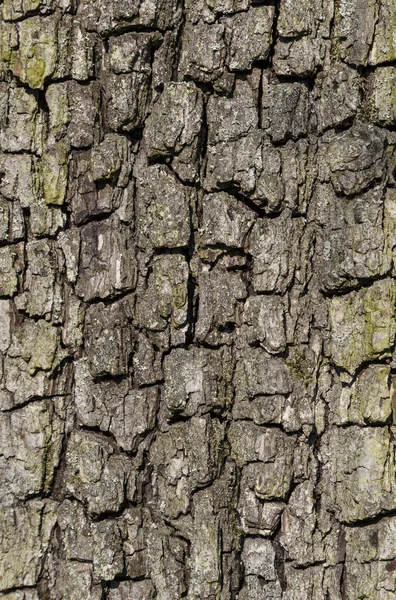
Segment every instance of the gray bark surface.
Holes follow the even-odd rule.
[[[390,600],[396,597],[395,349],[396,327],[396,0],[0,0],[0,600]]]

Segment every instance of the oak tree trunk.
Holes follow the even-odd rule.
[[[9,600],[387,600],[396,596],[396,502],[394,394],[396,315],[396,1],[391,0],[0,0],[0,599]]]

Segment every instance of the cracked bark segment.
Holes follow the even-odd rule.
[[[214,345],[231,343],[233,330],[241,324],[241,317],[243,301],[247,296],[246,286],[239,272],[233,272],[216,265],[211,271],[202,270],[198,276],[198,290],[200,299],[195,332],[198,341]]]
[[[101,143],[93,147],[91,155],[91,167],[93,180],[98,182],[107,181],[115,181],[119,187],[127,187],[130,172],[130,157],[131,145],[125,137],[115,134],[107,134]]]
[[[78,5],[77,16],[83,21],[88,31],[95,31],[102,35],[107,36],[116,33],[121,33],[126,29],[132,26],[145,28],[144,27],[163,30],[174,27],[178,24],[181,17],[181,9],[178,0],[156,0],[152,3],[145,0],[127,0],[127,2],[120,0],[101,0],[99,3],[94,0],[89,0],[82,5]]]
[[[27,319],[22,323],[14,320],[16,315],[7,301],[1,301],[1,351],[8,350],[8,356],[5,357],[3,382],[1,396],[2,409],[7,409],[33,398],[58,393],[64,393],[67,376],[67,368],[64,373],[65,379],[61,376],[58,382],[52,381],[53,371],[58,365],[64,356],[62,351],[58,351],[58,330],[44,321],[35,322]]]
[[[13,21],[37,12],[41,14],[45,14],[54,10],[54,2],[51,0],[25,0],[21,2],[13,0],[6,0],[3,5],[2,10],[2,17],[4,21]],[[61,7],[65,9],[70,8],[70,2],[60,2]]]
[[[196,181],[198,174],[198,153],[199,135],[202,127],[203,105],[203,99],[201,91],[191,82],[186,83],[170,82],[165,84],[163,92],[155,104],[151,113],[147,120],[145,130],[145,137],[148,150],[148,158],[153,161],[172,158],[172,164],[181,179],[188,181]]]
[[[275,600],[279,600],[284,597],[282,594],[282,590],[279,581],[264,582],[259,576],[246,576],[239,595],[240,600],[259,600],[263,593],[266,593],[271,598]]]
[[[249,462],[243,467],[242,476],[242,485],[244,489],[253,491],[256,497],[265,501],[281,501],[286,500],[290,490],[292,482],[292,467],[291,460],[276,461],[272,455],[272,460],[268,460],[260,462]],[[290,453],[293,449],[293,442],[284,444],[281,440],[270,439],[270,436],[275,439],[275,434],[269,434],[267,442],[273,446],[276,442],[276,452],[283,452]],[[271,451],[271,445],[267,449],[267,456]]]
[[[258,395],[249,399],[242,389],[236,400],[233,409],[233,417],[236,419],[251,419],[256,425],[275,424],[281,424],[286,413],[288,402],[284,395],[278,394]]]
[[[24,20],[16,24],[4,23],[0,45],[0,63],[3,68],[11,70],[22,82],[35,89],[43,89],[45,83],[53,74],[56,68],[58,55],[57,42],[57,33],[58,23],[56,18],[43,18],[37,15]]]
[[[347,570],[346,575],[345,593],[353,596],[365,594],[369,594],[373,597],[383,598],[387,600],[392,598],[396,591],[396,586],[395,575],[393,569],[392,560],[386,562],[382,562],[363,564],[352,563]]]
[[[25,223],[21,206],[19,201],[10,202],[0,197],[0,241],[10,243],[22,240],[25,234]]]
[[[72,77],[80,81],[86,81],[93,73],[93,39],[82,27],[80,22],[71,15],[65,15],[60,19],[58,15],[50,15],[46,17],[35,15],[15,23],[4,23],[0,40],[0,64],[4,69],[12,71],[14,75],[31,88],[42,90],[47,82],[53,78]]]
[[[250,537],[245,540],[242,553],[242,560],[245,566],[245,571],[247,575],[256,575],[266,581],[275,581],[277,578],[275,568],[275,551],[270,541],[261,539],[260,537]]]
[[[207,24],[200,22],[195,24],[187,22],[184,29],[179,66],[179,73],[182,79],[191,79],[198,82],[208,84],[212,84],[217,91],[231,91],[234,77],[226,70],[225,65],[227,54],[227,49],[225,37],[225,28],[223,24]]]
[[[75,225],[81,225],[99,216],[116,212],[123,222],[130,222],[132,213],[133,183],[127,181],[128,171],[123,169],[122,177],[121,172],[113,178],[94,180],[92,166],[92,151],[86,151],[72,153],[70,164],[67,199],[71,204]],[[109,148],[111,155],[114,151]]]
[[[391,433],[387,427],[362,427],[352,426],[348,428],[333,428],[325,434],[323,450],[325,475],[324,484],[327,490],[326,507],[333,506],[339,519],[347,523],[353,523],[374,517],[385,511],[395,510],[394,493],[394,451]]]
[[[290,139],[283,147],[279,148],[281,155],[281,160],[282,182],[284,189],[283,203],[285,208],[289,208],[297,216],[305,213],[307,209],[307,205],[311,197],[313,184],[316,177],[316,143],[303,139],[294,142]],[[278,185],[281,191],[282,187],[278,182],[275,186],[272,180],[279,181],[279,175],[273,172],[268,181],[270,193],[273,185],[276,191]],[[276,193],[275,197],[278,203],[274,212],[280,208],[278,196]],[[268,192],[268,199],[272,198]]]
[[[387,188],[385,195],[384,204],[384,229],[386,238],[387,246],[392,253],[392,256],[394,256],[395,242],[394,243],[395,238],[394,215],[396,206],[395,202],[396,198],[393,188]],[[393,268],[392,271],[393,274]]]
[[[129,32],[118,36],[109,38],[108,49],[106,59],[108,62],[108,68],[114,73],[118,74],[143,71],[149,74],[151,69],[149,69],[151,45],[155,38],[162,38],[158,34]]]
[[[135,486],[135,476],[133,466],[127,458],[117,452],[113,443],[104,437],[88,431],[73,431],[70,437],[66,454],[66,469],[64,477],[65,492],[83,503],[92,514],[112,513],[119,511],[127,498],[132,498]]]
[[[355,286],[361,281],[367,281],[383,275],[389,272],[391,265],[391,250],[384,225],[383,218],[384,192],[382,186],[377,186],[356,197],[348,198],[337,196],[330,185],[319,185],[314,192],[314,198],[311,206],[312,216],[321,224],[321,230],[316,237],[316,252],[314,258],[314,263],[318,273],[321,285],[325,291],[346,290]]]
[[[186,14],[189,20],[195,25],[200,20],[209,24],[213,23],[223,16],[232,15],[241,12],[246,12],[249,8],[249,0],[187,0],[185,6]]]
[[[349,196],[363,192],[375,182],[383,177],[385,165],[384,160],[384,153],[385,133],[380,129],[372,125],[357,121],[351,128],[341,133],[328,132],[323,139],[322,151],[324,155],[323,169],[322,174],[325,180],[330,178],[336,192]]]
[[[296,352],[291,351],[291,356],[286,364],[283,360],[273,357],[260,348],[256,347],[243,346],[237,355],[237,362],[234,376],[235,398],[233,409],[233,416],[234,420],[243,419],[248,419],[259,425],[266,424],[282,424],[287,431],[298,431],[302,423],[310,420],[309,400],[311,392],[303,379],[300,370],[308,377],[312,377],[314,369],[301,350],[295,357]],[[252,356],[252,364],[247,356]]]
[[[208,130],[208,143],[209,145],[233,141],[248,134],[257,129],[258,125],[258,119],[256,103],[257,97],[257,93],[256,80],[247,78],[237,80],[233,98],[227,98],[219,96],[211,96],[208,102],[207,108]]]
[[[176,348],[165,358],[164,369],[165,380],[164,393],[164,400],[171,413],[182,416],[192,416],[200,410],[204,413],[211,411],[219,411],[228,406],[231,399],[231,381],[232,368],[230,352],[227,348],[216,351],[204,348],[195,348],[188,349]]]
[[[30,226],[33,234],[38,237],[55,236],[64,226],[66,222],[66,214],[57,207],[53,207],[49,206],[45,203],[44,198],[39,198],[35,203],[30,206]]]
[[[97,117],[99,102],[99,85],[95,82],[84,85],[72,80],[70,81],[51,84],[47,87],[45,97],[48,105],[49,113],[50,135],[54,142],[67,138],[73,148],[83,148],[92,146],[94,142],[95,124]]]
[[[249,7],[249,0],[187,0],[185,7],[188,18],[193,24],[197,23],[200,19],[209,24],[214,23],[220,17],[224,15],[232,15],[236,13],[248,11]]]
[[[74,229],[75,230],[64,231],[59,234],[57,241],[56,248],[62,251],[65,268],[66,281],[69,283],[76,283],[78,272],[78,263],[80,247],[80,238],[78,230]]]
[[[166,248],[180,248],[188,246],[191,234],[190,229],[191,214],[194,209],[196,194],[195,190],[182,185],[171,172],[163,165],[154,165],[143,169],[139,168],[137,175],[136,212],[138,243],[141,247]]]
[[[104,520],[92,525],[92,534],[94,546],[93,567],[93,578],[95,582],[100,584],[102,580],[110,581],[122,575],[124,568],[124,558],[122,544],[121,532],[117,522],[110,520]]]
[[[334,8],[333,2],[327,2],[323,0],[316,0],[307,4],[303,4],[295,0],[281,4],[277,25],[278,38],[276,44],[273,62],[276,75],[291,75],[299,77],[308,77],[314,74],[325,60],[329,50],[328,39],[330,32]]]
[[[384,425],[388,423],[392,420],[392,413],[394,402],[394,382],[390,371],[390,367],[386,365],[369,365],[367,369],[361,372],[350,387],[343,387],[335,398],[330,406],[334,414],[333,418],[335,423],[340,425],[353,423],[361,426],[368,425]]]
[[[12,297],[18,291],[19,276],[23,268],[23,244],[15,246],[7,246],[0,248],[0,296]]]
[[[43,556],[48,548],[52,531],[56,518],[56,504],[52,501],[43,501],[33,500],[20,507],[6,507],[1,509],[1,532],[0,543],[2,559],[0,569],[0,590],[10,590],[27,586],[33,587],[37,584],[43,564]]]
[[[51,371],[57,363],[57,353],[59,341],[59,329],[42,320],[25,319],[12,333],[11,344],[7,354],[11,358],[21,358],[25,363],[29,374],[34,375],[38,371]]]
[[[276,354],[281,353],[286,349],[285,311],[284,306],[281,298],[277,296],[259,296],[251,296],[246,300],[243,317],[246,340],[251,344],[259,343],[267,352]]]
[[[242,475],[242,489],[254,491],[255,495],[262,500],[282,500],[286,498],[292,482],[293,472],[293,453],[295,445],[295,438],[287,435],[277,428],[267,428],[256,425],[248,421],[236,421],[231,424],[228,435],[231,446],[231,457],[243,468]]]
[[[74,7],[74,0],[59,0],[55,8],[53,0],[21,0],[6,0],[3,9],[3,18],[5,21],[10,20],[18,20],[22,17],[38,13],[45,15],[52,13],[57,8],[61,10],[62,14],[73,11]]]
[[[369,65],[376,65],[388,62],[394,60],[396,47],[393,33],[395,24],[394,6],[392,0],[382,0],[379,2],[378,13],[378,17],[375,24],[374,36],[369,57]]]
[[[85,23],[73,15],[64,15],[59,25],[58,36],[58,53],[57,66],[53,77],[58,79],[70,77],[80,82],[85,82],[95,76],[95,45],[97,38],[87,31]]]
[[[0,150],[3,152],[40,152],[42,144],[43,130],[44,124],[35,93],[30,90],[10,84],[0,83],[0,103],[2,115],[0,122]]]
[[[119,382],[109,381],[94,382],[91,377],[88,364],[86,359],[81,359],[75,363],[75,402],[77,415],[81,423],[87,427],[98,428],[104,432],[111,432],[122,450],[135,452],[149,431],[153,429],[156,421],[156,412],[158,408],[158,387],[152,387],[139,390],[130,388],[129,382],[125,379]]]
[[[374,0],[363,3],[359,0],[354,0],[351,2],[342,2],[336,10],[335,29],[335,35],[341,59],[352,65],[358,66],[367,64],[373,41],[375,27],[378,16],[378,3]]]
[[[195,416],[185,423],[179,423],[172,425],[168,431],[161,434],[151,448],[150,454],[155,474],[153,482],[153,494],[158,503],[159,509],[167,518],[175,519],[188,513],[191,506],[194,491],[211,483],[220,472],[220,460],[224,435],[224,425],[207,415],[202,417]]]
[[[249,477],[243,477],[241,481],[240,491],[240,495],[237,508],[240,519],[243,532],[247,535],[258,535],[271,538],[279,525],[282,513],[285,507],[284,503],[277,501],[264,501],[256,495],[254,490],[250,486]]]
[[[56,297],[55,280],[57,269],[61,270],[61,262],[55,253],[53,244],[49,244],[45,239],[28,242],[25,247],[27,268],[25,273],[24,290],[15,300],[18,309],[24,311],[30,316],[43,316],[51,314]]]
[[[88,307],[86,312],[84,333],[86,354],[88,359],[91,374],[94,378],[107,375],[116,376],[127,374],[130,356],[132,349],[131,334],[128,316],[129,308],[126,300],[106,306],[102,303],[94,304]]]
[[[4,496],[2,502],[6,503],[16,499],[22,500],[31,497],[36,497],[41,493],[48,493],[51,488],[54,472],[59,463],[62,447],[65,413],[65,404],[62,398],[51,400],[45,400],[31,403],[15,411],[0,413],[0,444],[1,448],[0,469],[2,476]]]
[[[29,362],[24,358],[20,356],[12,357],[9,355],[4,360],[4,378],[0,392],[0,404],[2,410],[7,410],[24,404],[29,401],[50,396],[64,395],[70,391],[71,374],[70,369],[65,363],[61,369],[56,371],[58,377],[54,377],[54,371],[46,371],[34,368],[39,358],[37,356],[35,362],[32,358]],[[41,343],[48,343],[45,334],[41,339],[37,341],[37,347]],[[54,366],[58,366],[60,356],[55,359]]]
[[[43,185],[42,166],[34,155],[22,153],[18,154],[0,154],[0,189],[0,193],[5,199],[15,203],[15,214],[18,220],[18,212],[22,209],[30,209],[29,223],[33,234],[39,237],[55,235],[64,224],[66,219],[65,215],[56,207],[48,207],[45,201]],[[53,198],[62,197],[56,186],[47,188],[50,194],[55,193],[54,197],[49,196],[48,199],[51,203]],[[55,172],[63,173],[62,165],[55,163]],[[23,230],[23,225],[16,222],[17,229]],[[51,183],[51,177],[46,181]]]
[[[290,284],[294,275],[297,266],[299,241],[303,224],[301,219],[292,219],[289,212],[285,210],[280,217],[274,219],[257,221],[254,226],[251,235],[249,246],[249,251],[252,256],[252,271],[253,275],[252,284],[256,292],[273,292],[284,293]]]
[[[6,352],[10,344],[11,338],[11,326],[12,308],[10,304],[9,300],[1,300],[0,303],[0,352]]]
[[[395,311],[395,286],[393,280],[385,279],[374,283],[368,287],[341,297],[334,297],[330,304],[331,343],[330,347],[331,357],[335,364],[352,374],[366,361],[373,361],[390,355],[394,344],[396,330]]]
[[[389,599],[395,590],[395,554],[394,550],[395,530],[395,523],[393,518],[384,518],[375,524],[368,524],[362,528],[348,527],[345,532],[346,544],[345,580],[347,594],[370,594]]]
[[[152,63],[152,103],[156,102],[162,92],[165,83],[172,81],[172,75],[174,67],[174,60],[176,49],[178,46],[178,31],[177,30],[169,30],[164,33],[162,41],[157,49],[156,49]]]
[[[275,10],[273,6],[251,6],[247,12],[241,12],[234,16],[223,21],[226,26],[226,37],[228,45],[228,66],[231,71],[249,71],[255,61],[267,60],[269,56],[272,40],[273,18],[274,20]]]
[[[136,507],[127,509],[123,512],[122,519],[119,524],[123,543],[123,548],[125,565],[124,572],[126,576],[135,579],[140,579],[144,577],[148,577],[149,569],[147,541],[143,527],[143,517],[146,517],[146,513],[143,512],[141,507]]]
[[[314,600],[320,594],[326,593],[338,600],[342,598],[340,590],[340,583],[342,571],[342,566],[336,567],[325,567],[321,565],[310,566],[304,569],[296,568],[291,564],[285,564],[285,578],[287,582],[287,588],[283,594],[282,598],[286,600],[297,600],[302,597],[307,598],[307,600]]]
[[[132,360],[133,368],[133,380],[136,385],[140,386],[154,384],[162,379],[162,372],[161,361],[162,357],[155,349],[155,343],[149,339],[143,332],[135,332],[135,342]]]
[[[252,211],[239,202],[232,196],[224,192],[213,194],[205,194],[202,203],[202,216],[199,241],[204,246],[211,246],[222,245],[232,248],[243,248],[249,232],[255,220]]]
[[[59,142],[45,148],[41,161],[39,169],[40,180],[39,185],[39,190],[46,204],[58,206],[64,204],[67,190],[68,174],[68,153],[69,149],[66,144]]]
[[[367,91],[366,104],[371,120],[375,123],[381,126],[392,127],[396,120],[396,99],[394,93],[396,81],[393,67],[380,67],[370,74],[367,81]]]
[[[282,514],[282,521],[280,539],[280,543],[290,559],[296,567],[305,566],[324,559],[321,539],[315,530],[317,526],[317,516],[315,512],[314,487],[312,481],[305,481],[296,486],[292,492],[289,500]],[[299,536],[296,538],[297,531]]]
[[[155,256],[152,262],[150,276],[149,274],[146,290],[141,292],[136,304],[136,322],[140,328],[155,331],[165,331],[169,326],[172,343],[183,343],[188,329],[188,289],[189,269],[188,264],[183,255],[171,254]]]
[[[79,297],[87,301],[99,298],[103,299],[116,296],[135,287],[136,279],[136,269],[130,229],[127,225],[121,224],[119,218],[115,216],[109,220],[98,222],[94,221],[84,226],[81,230],[81,244],[79,266],[79,273],[76,286],[76,292]]]
[[[183,596],[187,592],[187,587],[183,570],[183,562],[186,556],[185,543],[183,544],[184,540],[178,539],[174,533],[170,528],[158,525],[150,520],[145,527],[145,536],[147,543],[147,552],[149,560],[149,571],[156,593],[156,597],[160,600],[175,600]]]
[[[228,190],[233,194],[241,194],[241,199],[246,198],[252,201],[265,214],[277,214],[284,208],[289,208],[296,213],[304,213],[310,196],[315,167],[314,159],[315,151],[315,145],[308,143],[306,139],[301,139],[295,142],[290,140],[280,147],[274,147],[269,140],[261,131],[255,130],[238,140],[221,142],[209,147],[205,181],[205,190]]]
[[[342,126],[346,124],[356,115],[361,103],[360,90],[361,80],[356,70],[344,64],[337,63],[317,75],[311,98],[311,104],[315,117],[315,126],[318,132],[322,132],[330,128]]]
[[[309,191],[308,178],[308,146],[305,140],[301,140],[296,143],[289,141],[283,148],[275,148],[266,141],[261,131],[255,131],[240,139],[228,142],[221,142],[209,147],[205,181],[205,191],[228,190],[250,200],[266,214],[277,214],[282,208],[287,207],[297,212],[304,212]]]
[[[127,581],[115,582],[110,586],[109,595],[109,600],[127,600],[130,598],[134,598],[134,600],[153,600],[155,597],[155,590],[150,580],[146,579],[141,581]]]
[[[197,494],[194,498],[194,533],[191,554],[192,567],[189,594],[192,600],[197,600],[201,598],[206,600],[220,593],[221,586],[220,582],[221,574],[221,558],[220,551],[221,537],[220,520],[218,515],[214,514],[210,496],[205,490]]]
[[[252,348],[244,345],[238,353],[237,362],[234,379],[236,392],[236,401],[252,400],[256,397],[262,396],[287,395],[292,391],[292,375],[290,370],[284,361],[278,358],[273,357],[259,348]],[[254,361],[247,360],[248,355],[254,357]]]
[[[65,499],[59,504],[57,512],[57,524],[59,528],[63,552],[69,561],[83,561],[87,563],[93,561],[94,547],[94,542],[91,533],[91,524],[81,503],[74,500]]]
[[[23,208],[34,205],[36,200],[36,191],[33,182],[33,178],[34,168],[36,163],[32,156],[25,154],[0,154],[0,172],[2,176],[0,180],[0,192],[7,200],[14,201],[19,201]]]
[[[204,185],[206,191],[213,191],[228,190],[232,192],[237,191],[248,197],[255,191],[256,181],[261,171],[262,165],[261,149],[262,145],[262,134],[257,130],[236,140],[222,141],[209,146]],[[275,175],[275,181],[273,182],[275,202],[270,195],[270,201],[277,206],[279,199],[279,186]],[[273,160],[277,168],[277,154],[275,150]]]
[[[264,76],[262,83],[262,127],[268,134],[273,142],[278,142],[285,141],[290,138],[295,139],[307,134],[309,105],[308,103],[309,97],[308,88],[304,83],[292,82],[283,82],[277,81],[269,76]]]
[[[7,596],[8,600],[39,600],[39,598],[36,590],[27,588],[29,589],[7,593]]]
[[[253,200],[255,204],[269,213],[278,211],[283,200],[295,206],[299,193],[291,193],[294,186],[294,179],[301,179],[300,167],[296,168],[301,159],[299,155],[306,151],[301,147],[278,149],[271,146],[268,139],[258,127],[257,110],[252,110],[257,101],[258,81],[257,83],[255,70],[252,77],[246,80],[238,80],[234,98],[211,98],[208,103],[208,156],[204,184],[206,191],[229,189]],[[282,178],[282,170],[286,176]]]
[[[103,577],[110,581],[121,576],[124,571],[124,556],[125,542],[129,536],[129,525],[133,518],[133,510],[126,510],[118,520],[106,519],[94,522],[88,518],[81,504],[74,501],[65,500],[59,507],[57,522],[61,547],[70,562],[57,564],[55,555],[50,567],[59,571],[54,583],[53,596],[57,596],[63,589],[68,589],[70,594],[83,593],[84,597],[95,597],[95,587],[101,587],[100,583]],[[84,575],[80,572],[81,580],[74,580],[79,571],[73,570],[73,565],[83,564],[88,568]],[[69,564],[72,568],[67,568]]]
[[[50,589],[51,598],[55,598],[60,595],[65,594],[72,600],[100,600],[101,594],[101,585],[95,585],[93,581],[92,570],[92,565],[88,563],[82,563],[75,561],[69,562],[62,562],[54,568],[58,569],[51,574],[57,573],[54,584]]]
[[[312,77],[319,69],[323,60],[329,51],[329,46],[324,39],[316,38],[311,38],[308,36],[303,36],[290,41],[280,39],[277,44],[274,59],[274,65],[275,71],[278,76],[290,76],[304,78]]]
[[[158,40],[153,33],[126,33],[109,40],[109,46],[108,53],[105,57],[106,70],[104,75],[105,89],[105,120],[109,128],[115,131],[121,130],[130,133],[142,126],[147,112],[152,71],[151,64],[153,47]]]

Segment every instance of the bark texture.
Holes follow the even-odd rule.
[[[396,2],[389,0],[0,0],[0,592],[3,600],[392,600],[396,596],[395,351],[396,321]]]

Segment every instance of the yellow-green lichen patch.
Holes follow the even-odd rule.
[[[22,17],[32,13],[41,9],[47,10],[52,8],[53,0],[4,0],[1,13],[4,21],[11,21],[16,20]]]
[[[351,387],[343,387],[340,393],[335,395],[332,410],[335,415],[335,422],[338,424],[356,423],[360,425],[386,424],[391,420],[392,412],[392,391],[390,388],[390,368],[388,365],[376,364],[370,366],[361,373]]]
[[[36,322],[27,318],[19,328],[14,331],[11,345],[9,352],[9,357],[21,357],[28,365],[28,371],[33,375],[37,370],[50,371],[54,363],[58,342],[58,332],[57,328],[42,320]]]
[[[331,356],[335,364],[351,373],[355,371],[361,363],[390,355],[395,338],[396,330],[395,308],[396,294],[396,284],[393,280],[388,279],[375,282],[372,286],[341,297],[333,298],[330,305],[331,346]]]
[[[50,542],[52,532],[56,519],[56,503],[50,500],[44,501],[33,500],[17,507],[2,507],[0,511],[0,554],[3,558],[0,562],[0,590],[7,590],[15,587],[34,586],[38,581],[41,572],[46,551]]]
[[[325,477],[331,477],[326,483],[326,487],[329,491],[325,501],[332,510],[336,509],[337,517],[342,521],[349,523],[356,522],[373,517],[384,511],[394,510],[396,506],[393,448],[388,427],[364,427],[353,426],[341,428],[334,428],[324,435],[323,454],[326,464]]]
[[[0,63],[2,67],[13,72],[22,82],[35,89],[43,89],[45,83],[55,70],[58,55],[57,40],[57,19],[50,17],[33,16],[16,24],[5,24],[1,33],[0,54]]]
[[[68,148],[65,144],[59,143],[47,149],[42,158],[41,169],[42,185],[42,189],[45,202],[50,205],[62,205],[65,200],[67,188],[68,174]]]

